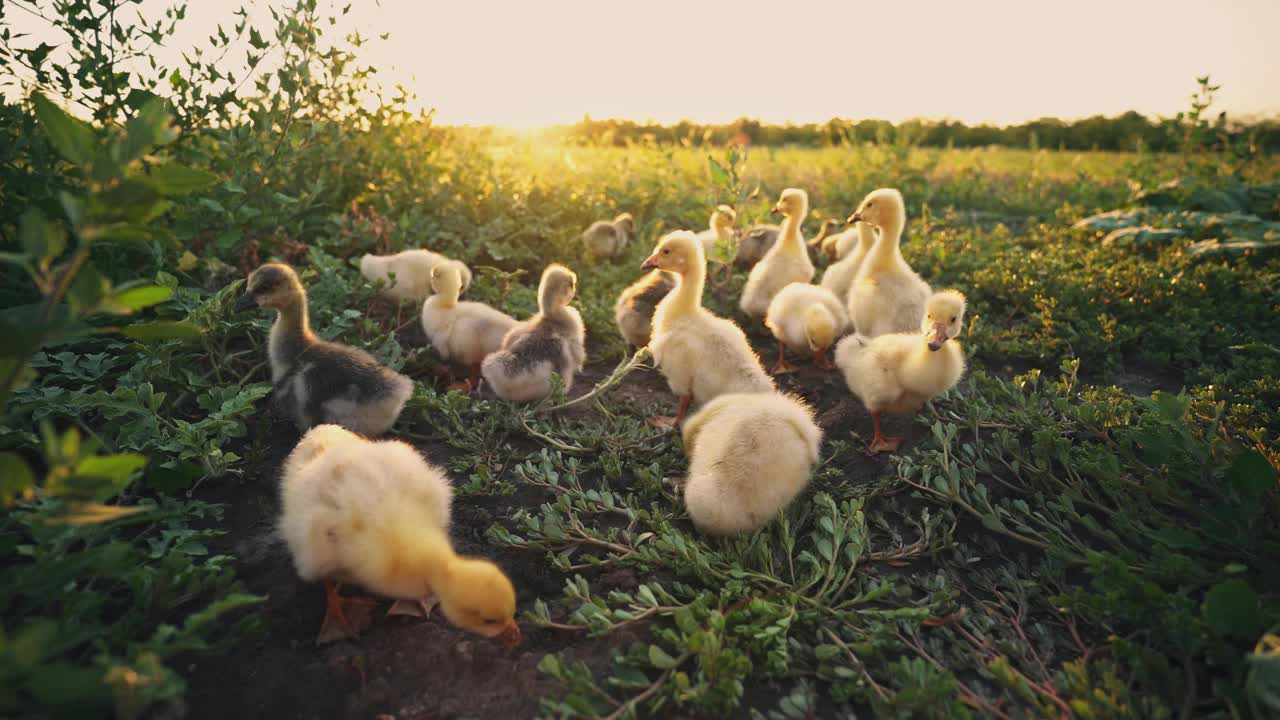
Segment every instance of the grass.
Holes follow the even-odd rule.
[[[1280,461],[1280,256],[1275,252],[1280,160],[1190,148],[1168,155],[862,145],[815,149],[595,148],[432,128],[393,104],[351,111],[338,94],[269,84],[247,103],[259,123],[199,124],[184,105],[185,136],[171,137],[162,104],[145,105],[123,128],[75,124],[39,102],[2,107],[17,159],[4,164],[2,327],[14,340],[0,361],[14,388],[0,419],[0,680],[0,714],[14,717],[275,714],[333,713],[331,665],[358,666],[352,712],[389,713],[419,702],[445,716],[648,717],[1269,717],[1280,711],[1280,504],[1275,469]],[[904,255],[935,287],[958,287],[969,297],[968,377],[903,427],[909,442],[895,458],[865,458],[869,419],[836,374],[806,371],[782,383],[814,404],[827,438],[810,489],[768,527],[750,536],[714,541],[693,531],[672,484],[687,468],[678,435],[651,430],[642,420],[675,404],[660,377],[627,351],[613,327],[612,302],[664,231],[705,226],[711,207],[732,203],[744,224],[762,222],[778,192],[794,185],[810,191],[809,233],[880,185],[902,188],[909,208]],[[318,333],[358,346],[421,381],[394,431],[449,468],[457,487],[454,536],[465,551],[497,557],[516,580],[527,641],[520,654],[501,658],[436,624],[377,627],[356,651],[310,649],[303,621],[315,607],[277,548],[256,554],[274,513],[277,466],[296,438],[268,413],[267,314],[231,315],[246,270],[274,256],[300,268]],[[446,393],[434,353],[357,275],[360,254],[421,246],[459,257],[477,272],[470,295],[521,317],[533,312],[535,279],[547,261],[566,261],[577,273],[591,361],[572,392],[531,408]],[[331,61],[334,87],[366,89],[367,73],[343,85],[351,55],[316,53],[315,9],[284,20],[281,55],[300,66]],[[591,221],[627,210],[637,217],[640,238],[613,262],[586,264],[576,238]],[[743,271],[717,267],[705,301],[718,313],[735,318]],[[1133,206],[1157,232],[1110,238],[1089,216]],[[425,656],[418,675],[386,670],[407,654]]]

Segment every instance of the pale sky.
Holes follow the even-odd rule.
[[[902,119],[919,117],[1008,124],[1044,116],[1071,118],[1130,110],[1166,116],[1185,108],[1197,75],[1210,74],[1221,89],[1218,107],[1236,115],[1280,113],[1280,41],[1280,0],[1223,0],[1218,3],[1178,0],[1081,0],[1071,3],[1019,0],[844,2],[786,0],[782,2],[681,0],[542,0],[538,2],[356,0],[347,21],[373,39],[359,57],[380,68],[383,85],[401,83],[417,94],[442,124],[491,124],[528,127],[575,122],[586,115],[640,120],[726,122],[745,115],[768,122],[822,122],[832,117]],[[201,42],[219,20],[230,21],[235,2],[192,1],[183,39]],[[34,22],[10,5],[7,21],[17,30],[32,31]],[[172,0],[144,0],[143,12],[156,17]],[[177,58],[174,47],[161,60]]]

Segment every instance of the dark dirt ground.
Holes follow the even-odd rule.
[[[249,591],[269,598],[259,609],[263,621],[260,634],[242,641],[226,655],[194,658],[181,668],[189,683],[187,706],[193,720],[270,718],[280,720],[377,719],[418,720],[526,718],[537,716],[540,697],[561,691],[558,682],[535,669],[545,653],[560,653],[567,664],[582,661],[601,674],[611,664],[611,654],[645,638],[646,628],[634,625],[598,639],[522,623],[524,643],[512,651],[454,628],[437,615],[422,621],[387,617],[376,611],[374,625],[355,641],[318,647],[313,643],[324,608],[322,587],[298,580],[284,546],[274,538],[278,469],[299,436],[290,428],[274,438],[266,457],[243,480],[208,489],[203,499],[227,505],[221,528],[227,533],[213,550],[236,557],[237,571]],[[566,578],[552,569],[542,553],[493,546],[484,540],[484,531],[493,523],[508,520],[519,507],[535,507],[549,498],[539,489],[526,487],[509,496],[456,498],[452,532],[458,552],[492,557],[510,576],[519,594],[519,616],[540,597],[550,602],[561,597]],[[780,389],[798,394],[812,404],[828,439],[852,439],[852,448],[863,448],[872,433],[869,415],[847,389],[838,371],[822,371],[794,356],[802,371],[779,379]],[[657,371],[636,371],[609,392],[605,399],[674,412],[676,401]],[[890,459],[844,453],[846,480],[868,484],[890,472]],[[630,569],[614,569],[590,577],[596,590],[633,589],[640,581]],[[791,688],[752,685],[738,715],[748,717],[748,707],[771,707]],[[590,363],[575,381],[573,395],[585,393],[614,370],[615,358]],[[906,437],[901,450],[906,451],[927,432],[906,418],[889,418],[885,430]],[[444,444],[414,443],[424,454],[440,463],[455,452]],[[759,334],[752,339],[765,362],[771,362],[777,346]],[[423,343],[420,331],[412,325],[400,334],[405,345]],[[598,411],[580,406],[565,412],[589,417]]]

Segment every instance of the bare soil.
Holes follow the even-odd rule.
[[[297,432],[281,428],[264,460],[245,480],[210,489],[205,499],[226,504],[222,543],[213,550],[232,555],[248,590],[269,598],[259,610],[263,618],[261,634],[242,641],[227,655],[193,658],[183,670],[189,681],[188,708],[193,720],[269,718],[280,720],[378,719],[417,720],[535,718],[541,697],[559,692],[558,682],[535,669],[545,653],[560,653],[566,664],[581,661],[602,675],[611,664],[611,653],[645,638],[647,628],[633,625],[602,638],[522,624],[524,643],[510,652],[498,643],[462,633],[436,615],[424,620],[383,616],[381,603],[372,627],[356,640],[318,647],[313,643],[324,609],[322,587],[298,580],[284,546],[274,537],[278,467],[297,440]],[[548,499],[539,488],[521,487],[510,496],[460,498],[455,501],[452,535],[460,552],[493,558],[509,574],[519,594],[519,614],[531,608],[539,596],[553,605],[562,594],[565,577],[552,569],[541,553],[492,546],[483,539],[487,527],[510,519],[517,508],[534,507]],[[828,439],[850,439],[853,447],[863,449],[871,434],[870,418],[836,371],[823,371],[794,356],[802,371],[779,378],[779,388],[805,398],[814,408]],[[606,396],[672,414],[677,403],[659,373],[638,370]],[[856,451],[843,457],[846,482],[872,482],[891,471],[888,456],[870,458]],[[590,577],[594,592],[635,588],[640,580],[631,570],[617,569]],[[754,683],[738,714],[746,718],[748,707],[770,707],[791,688]],[[574,394],[584,393],[614,370],[614,359],[589,364],[575,383]],[[888,418],[886,432],[903,435],[903,453],[927,432],[908,418]],[[455,453],[445,445],[415,443],[426,456],[440,461]],[[768,363],[777,349],[769,338],[756,337],[757,349]],[[566,412],[588,418],[598,413],[589,402]],[[406,345],[422,342],[410,328],[401,334]]]

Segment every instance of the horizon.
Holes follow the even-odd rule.
[[[464,6],[429,7],[403,1],[354,6],[329,36],[356,30],[370,40],[358,53],[359,62],[379,68],[377,79],[386,90],[400,84],[420,98],[414,109],[432,110],[439,125],[531,129],[573,125],[587,118],[641,123],[723,125],[745,117],[769,125],[821,124],[833,119],[920,120],[1006,127],[1047,117],[1068,121],[1135,111],[1148,117],[1167,117],[1185,109],[1201,75],[1222,87],[1213,108],[1241,121],[1280,116],[1280,86],[1267,71],[1280,65],[1280,44],[1270,42],[1268,30],[1280,26],[1280,2],[1230,0],[1214,11],[1220,31],[1203,33],[1205,6],[1184,0],[1160,4],[1087,0],[1071,8],[1029,8],[1011,0],[988,0],[979,6],[934,6],[925,0],[909,0],[891,7],[809,0],[780,9],[763,2],[688,4],[658,0],[642,16],[571,0],[547,7],[508,7],[490,0]],[[176,36],[155,57],[171,68],[189,48],[205,45],[216,24],[231,25],[233,5],[191,4]],[[3,21],[17,32],[31,33],[30,44],[53,39],[27,12],[7,12]],[[780,32],[760,29],[817,17],[789,40]],[[143,0],[139,9],[154,21],[171,1]],[[264,4],[251,5],[250,20],[267,18]]]

